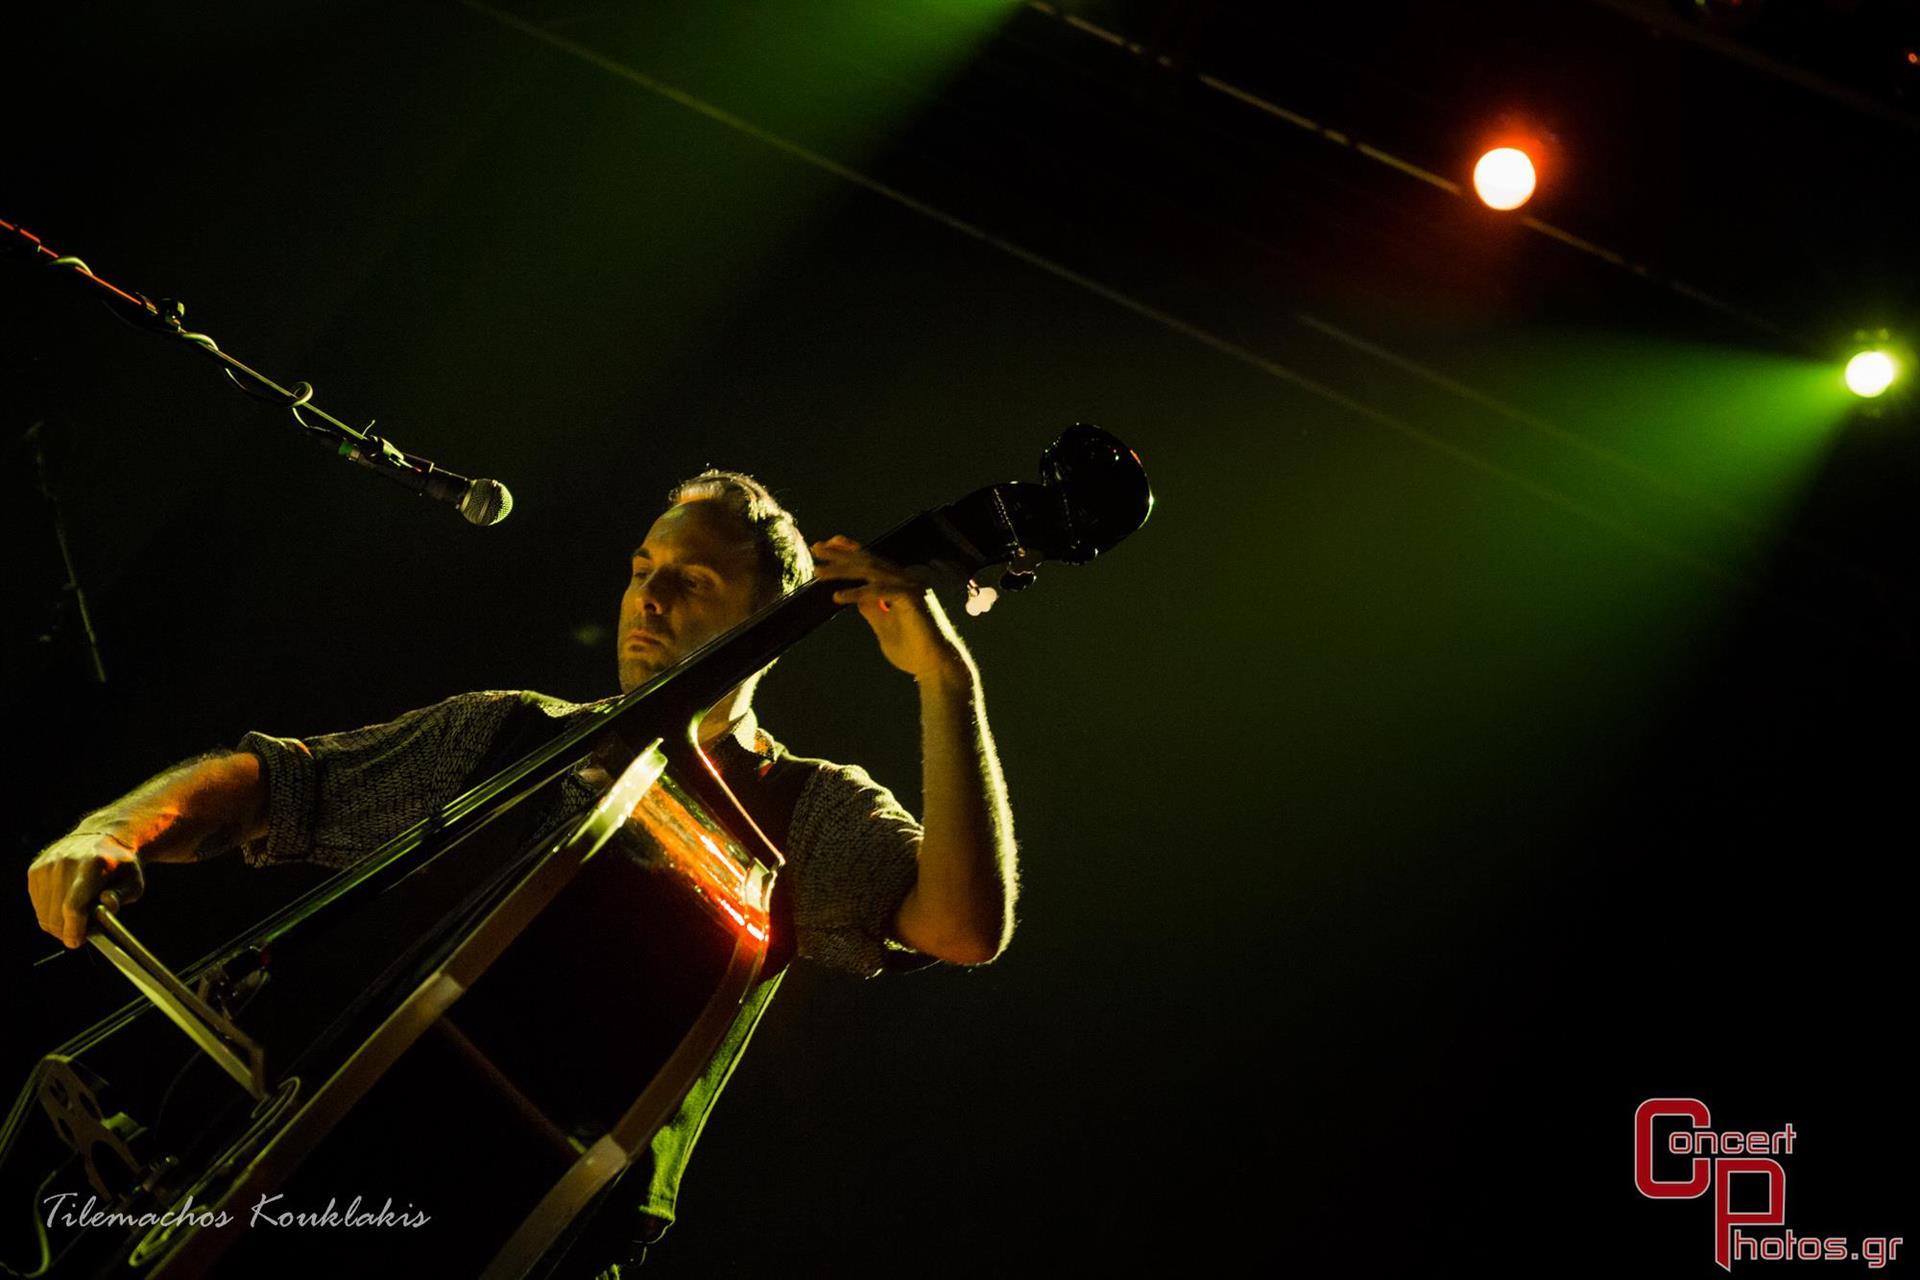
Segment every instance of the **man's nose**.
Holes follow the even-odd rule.
[[[672,596],[672,585],[660,574],[654,573],[642,581],[639,591],[639,604],[641,612],[658,615],[664,612],[671,602]]]

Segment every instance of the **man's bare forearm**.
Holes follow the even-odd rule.
[[[158,775],[111,804],[86,815],[73,830],[39,853],[28,868],[29,893],[41,928],[70,948],[82,946],[99,893],[111,884],[126,902],[136,898],[143,888],[141,865],[153,862],[185,862],[222,852],[264,833],[268,794],[260,759],[246,753],[200,758]]]
[[[998,957],[1012,935],[1017,876],[1012,820],[1002,774],[988,727],[977,668],[921,571],[913,571],[864,549],[851,539],[838,536],[811,544],[818,576],[825,581],[846,583],[831,595],[836,603],[857,605],[890,665],[913,676],[919,688],[922,726],[924,811],[915,882],[894,916],[893,937],[915,950],[958,963],[981,964]]]
[[[911,946],[963,963],[984,963],[997,957],[1011,939],[1017,884],[1017,862],[1012,817],[1002,772],[989,729],[978,673],[965,658],[947,670],[918,679],[922,729],[924,814],[916,884],[901,917],[907,929],[919,931],[920,938],[902,937]]]
[[[265,833],[268,792],[259,758],[249,752],[198,758],[164,772],[114,802],[85,816],[75,830],[108,835],[134,852],[141,862],[181,863],[218,855]]]

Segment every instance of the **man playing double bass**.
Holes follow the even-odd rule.
[[[862,976],[941,960],[974,966],[996,959],[1011,938],[1017,879],[1011,817],[974,663],[932,593],[909,572],[840,536],[807,547],[791,515],[756,481],[739,473],[710,471],[679,485],[633,555],[617,636],[620,687],[629,693],[809,577],[848,582],[832,598],[858,606],[892,666],[914,677],[922,716],[924,819],[917,821],[861,769],[793,756],[758,726],[751,701],[762,671],[728,692],[702,721],[701,746],[788,860],[777,882],[793,954]],[[40,925],[70,948],[82,945],[92,908],[110,879],[128,899],[140,892],[144,863],[196,861],[239,849],[252,866],[297,859],[345,867],[436,810],[476,779],[494,747],[531,730],[552,737],[592,709],[529,692],[464,694],[381,725],[303,740],[248,734],[234,751],[186,762],[89,815],[31,863],[28,885]],[[762,980],[701,1078],[622,1187],[625,1204],[606,1239],[655,1240],[672,1220],[679,1181],[695,1137],[777,982]],[[568,781],[561,805],[590,806],[598,776],[590,767]]]

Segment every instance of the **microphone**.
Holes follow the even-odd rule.
[[[458,498],[442,498],[453,502],[459,512],[469,523],[483,527],[495,524],[505,519],[511,512],[513,500],[510,490],[499,481],[488,478],[469,480],[440,471],[438,481],[443,484],[450,483],[459,489]],[[434,484],[434,477],[429,477],[429,488]]]
[[[507,517],[513,506],[511,491],[499,481],[487,478],[471,479],[403,453],[381,438],[368,436],[368,443],[377,446],[377,450],[362,448],[350,441],[341,443],[338,454],[363,467],[387,477],[416,493],[454,506],[469,523],[483,527],[499,523]]]

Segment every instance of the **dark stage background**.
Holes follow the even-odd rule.
[[[1915,122],[1896,85],[1835,88],[1646,5],[751,3],[306,4],[76,5],[8,25],[1,212],[120,284],[188,301],[190,320],[242,359],[455,470],[505,479],[519,505],[484,532],[322,454],[188,353],[130,331],[56,281],[1,262],[10,837],[21,864],[77,816],[172,761],[240,738],[350,728],[472,688],[533,688],[581,700],[615,691],[611,632],[628,549],[672,482],[710,463],[761,474],[815,535],[871,536],[910,512],[1030,471],[1042,445],[1072,420],[1100,422],[1140,452],[1161,505],[1131,542],[961,625],[981,664],[1023,844],[1020,932],[998,964],[861,981],[794,972],[700,1145],[660,1274],[992,1272],[1027,1261],[1125,1271],[1244,1263],[1339,1275],[1386,1269],[1714,1275],[1709,1204],[1641,1198],[1629,1174],[1634,1107],[1649,1096],[1700,1097],[1723,1129],[1796,1129],[1787,1221],[1800,1235],[1915,1236],[1910,1027],[1914,415],[1898,404],[1869,415],[1837,383],[1852,332],[1915,321]],[[786,658],[761,695],[765,722],[800,752],[859,762],[917,803],[914,693],[844,618]],[[5,927],[9,1077],[126,994],[91,952],[55,961],[19,892]],[[231,863],[155,871],[135,924],[162,955],[186,960],[308,882]],[[1501,217],[1380,157],[1458,180],[1486,136],[1520,122],[1548,139],[1541,196]],[[59,583],[52,523],[22,436],[36,422],[110,678],[92,687],[75,627],[40,642]]]

